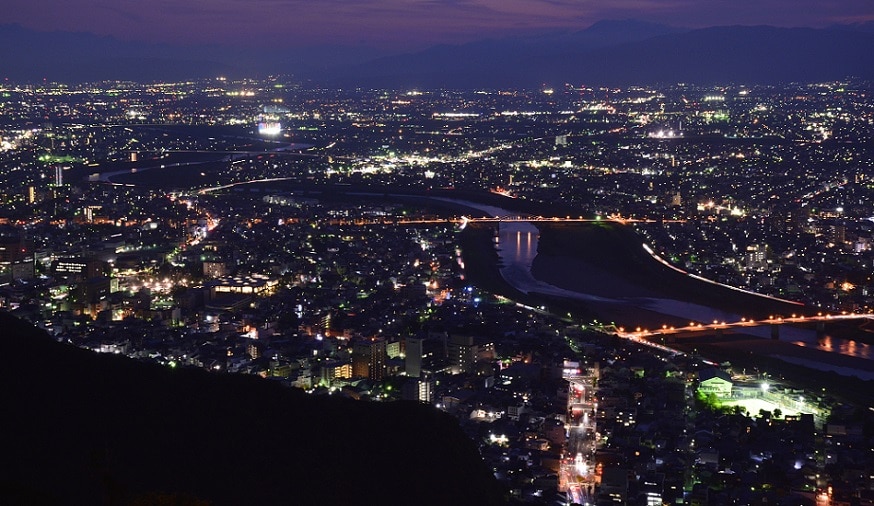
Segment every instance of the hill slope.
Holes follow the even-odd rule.
[[[7,362],[1,369],[5,408],[0,429],[3,474],[0,478],[0,502],[51,504],[380,504],[499,504],[495,483],[475,449],[452,418],[423,405],[407,403],[365,403],[330,397],[314,397],[253,377],[211,374],[198,370],[165,368],[120,357],[100,355],[54,342],[40,330],[0,312],[0,348]]]

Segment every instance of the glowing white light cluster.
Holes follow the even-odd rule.
[[[277,122],[259,122],[258,126],[258,130],[259,134],[264,135],[268,135],[272,136],[281,133],[281,123]]]
[[[649,133],[649,137],[656,138],[672,138],[681,136],[683,135],[672,130],[664,131],[666,130],[659,130],[656,132]]]

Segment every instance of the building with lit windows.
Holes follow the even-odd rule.
[[[721,398],[726,398],[731,396],[733,384],[728,373],[715,368],[711,368],[699,372],[699,382],[698,391],[705,395],[713,394]]]
[[[386,370],[386,341],[382,338],[373,337],[356,342],[353,346],[352,361],[352,367],[353,377],[364,378],[368,378],[372,380],[380,380],[384,379]]]

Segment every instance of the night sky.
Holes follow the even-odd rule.
[[[633,19],[691,28],[731,24],[817,27],[874,20],[874,3],[870,0],[361,0],[39,0],[5,0],[0,16],[0,23],[17,23],[31,29],[88,32],[122,39],[175,44],[228,44],[255,47],[288,47],[333,44],[390,47],[402,44],[412,49],[436,43],[457,43],[488,37],[556,29],[582,29],[601,19]]]

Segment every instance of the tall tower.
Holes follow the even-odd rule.
[[[54,166],[54,186],[59,187],[63,185],[63,167],[59,166]]]

